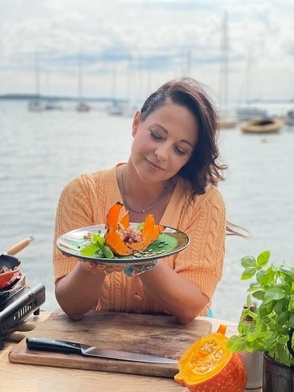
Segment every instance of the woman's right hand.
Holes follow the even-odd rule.
[[[94,274],[96,274],[100,275],[101,271],[103,271],[105,275],[108,275],[114,272],[122,271],[124,267],[122,266],[111,266],[103,264],[99,264],[89,260],[85,260],[81,259],[80,261],[83,269]]]
[[[98,302],[99,303],[105,278],[109,274],[115,271],[119,271],[123,269],[123,267],[114,266],[96,263],[92,260],[80,259],[80,261],[70,273],[57,281],[56,284],[56,298],[60,306],[69,317],[74,320],[80,320],[83,316],[86,313],[90,310],[97,307]]]

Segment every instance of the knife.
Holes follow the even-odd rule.
[[[120,360],[136,362],[152,363],[163,364],[177,364],[179,361],[169,358],[161,357],[157,356],[124,351],[100,348],[95,347],[83,344],[66,341],[56,340],[45,338],[26,338],[26,342],[28,350],[37,350],[55,352],[63,353],[68,354],[79,354],[79,355]]]

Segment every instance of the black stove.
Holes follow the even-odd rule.
[[[41,283],[32,288],[27,287],[25,281],[25,275],[21,274],[19,278],[9,287],[0,290],[0,350],[4,347],[3,339],[20,323],[26,319],[32,313],[36,315],[40,313],[40,307],[45,301],[45,286]]]

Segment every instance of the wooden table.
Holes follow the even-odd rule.
[[[81,392],[98,392],[96,391],[111,392],[115,391],[122,392],[130,392],[134,391],[145,392],[186,392],[189,390],[182,387],[172,379],[156,377],[94,371],[52,367],[29,365],[10,363],[8,359],[8,355],[14,345],[25,336],[25,331],[21,331],[13,334],[9,338],[16,341],[6,341],[4,349],[0,351],[0,388],[1,392]],[[212,323],[212,332],[215,332],[221,323],[228,325],[227,336],[236,333],[236,324],[231,322],[212,318],[208,320]],[[23,325],[23,329],[33,329],[36,324],[45,320],[50,314],[41,312],[40,316],[31,316]],[[262,389],[256,389],[255,392],[260,392]]]

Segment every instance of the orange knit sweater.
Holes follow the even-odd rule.
[[[222,275],[225,248],[226,222],[224,200],[216,187],[209,186],[205,194],[197,196],[193,203],[189,202],[184,195],[184,182],[181,178],[177,184],[169,204],[162,218],[160,224],[176,228],[186,233],[190,238],[190,244],[185,250],[175,255],[162,259],[166,263],[179,274],[194,283],[210,300]],[[107,211],[115,203],[122,200],[116,177],[116,167],[89,174],[84,174],[70,181],[61,194],[57,210],[55,232],[53,261],[56,281],[70,272],[79,260],[74,257],[65,256],[55,247],[56,239],[61,235],[74,229],[104,223]],[[104,310],[126,312],[155,313],[162,313],[163,311],[157,301],[149,297],[139,277],[128,277],[122,272],[115,272],[106,276],[101,299],[98,303],[98,308]],[[209,303],[201,313],[205,315],[210,305]],[[122,213],[126,212],[122,208]]]

